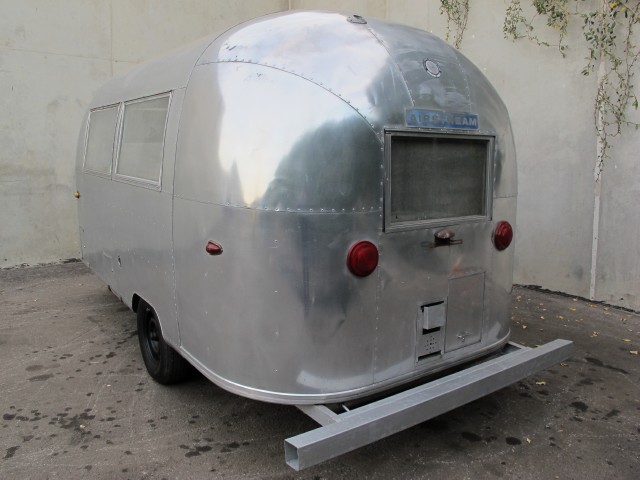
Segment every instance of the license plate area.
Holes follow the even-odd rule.
[[[449,279],[448,287],[447,310],[445,332],[445,343],[444,347],[445,353],[472,345],[481,341],[484,315],[484,294],[485,276],[484,271],[466,276]]]

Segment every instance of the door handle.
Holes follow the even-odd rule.
[[[436,244],[450,244],[455,236],[455,232],[450,229],[443,229],[435,232],[434,236]]]
[[[463,243],[463,239],[455,240],[454,241],[455,233],[452,229],[443,229],[434,233],[434,242],[428,245],[430,248],[434,248],[442,246],[447,246],[461,244]]]

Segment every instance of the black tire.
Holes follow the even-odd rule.
[[[138,335],[142,356],[147,370],[151,377],[159,383],[166,385],[180,382],[188,378],[191,368],[186,360],[164,341],[157,316],[152,307],[140,299],[137,311],[137,321]]]

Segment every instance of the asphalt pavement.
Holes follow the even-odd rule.
[[[575,341],[576,351],[570,360],[465,406],[346,455],[298,473],[284,463],[283,440],[316,427],[315,423],[293,407],[256,402],[230,394],[197,375],[186,383],[165,388],[147,376],[139,351],[134,313],[116,299],[82,263],[74,263],[0,270],[0,479],[140,479],[246,479],[498,479],[640,479],[640,315],[571,297],[522,287],[513,288],[512,340],[531,347],[559,338]]]

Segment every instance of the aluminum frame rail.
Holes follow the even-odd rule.
[[[287,464],[296,470],[301,470],[351,451],[430,419],[510,385],[534,373],[550,367],[570,357],[574,349],[573,342],[558,339],[536,348],[529,348],[510,342],[503,348],[502,355],[433,381],[338,415],[323,405],[301,406],[297,407],[323,426],[285,440],[285,459]]]

